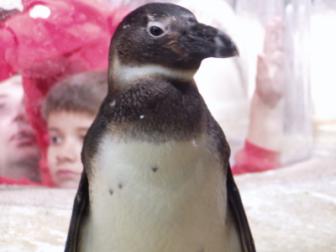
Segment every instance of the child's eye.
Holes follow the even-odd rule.
[[[84,128],[82,129],[77,132],[77,136],[79,140],[83,143],[85,137],[87,132],[88,128]]]
[[[56,135],[52,135],[54,136],[50,136],[49,141],[50,145],[59,145],[62,141],[61,137]]]
[[[86,136],[85,132],[84,134],[78,134],[78,140],[79,140],[81,144],[83,144],[85,136]]]

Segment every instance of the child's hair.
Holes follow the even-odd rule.
[[[103,100],[107,93],[107,72],[85,72],[83,73],[77,74],[65,77],[59,81],[49,90],[42,107],[42,113],[45,119],[53,112],[63,111],[72,112],[82,112],[96,115]]]

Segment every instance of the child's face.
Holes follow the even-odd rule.
[[[35,180],[38,178],[38,165],[39,153],[34,132],[27,120],[23,102],[24,97],[23,90],[20,78],[15,77],[0,83],[0,176],[4,176],[16,179],[25,178],[29,178]]]
[[[87,113],[60,111],[58,112],[51,112],[47,119],[49,139],[48,156],[48,164],[52,178],[56,186],[66,188],[77,188],[83,168],[80,156],[84,137],[89,127],[93,123],[94,116]]]

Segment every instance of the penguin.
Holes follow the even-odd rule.
[[[193,77],[203,59],[209,57],[232,57],[238,55],[237,47],[228,35],[212,27],[198,22],[190,11],[180,6],[168,3],[149,3],[138,8],[127,15],[118,26],[112,38],[109,51],[108,92],[93,123],[84,140],[82,159],[84,169],[75,199],[65,248],[66,252],[209,252],[255,252],[254,243],[242,202],[229,165],[230,148],[220,127],[210,113],[194,82]]]

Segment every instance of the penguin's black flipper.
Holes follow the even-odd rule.
[[[89,188],[87,176],[85,172],[85,170],[82,174],[77,193],[74,202],[71,219],[65,248],[65,252],[78,252],[79,237],[81,226],[79,225],[83,224],[83,216],[85,216],[86,215],[89,203],[89,199],[88,188]]]
[[[230,165],[227,171],[227,188],[228,200],[229,208],[231,212],[235,222],[240,238],[241,245],[244,252],[256,252],[254,241],[250,229],[244,208],[242,202],[238,188],[235,182],[232,173]]]
[[[240,195],[238,188],[234,180],[229,162],[230,149],[225,136],[220,126],[212,116],[207,108],[208,122],[208,133],[216,143],[218,152],[222,155],[223,161],[225,165],[223,168],[226,172],[226,179],[227,183],[226,183],[228,202],[228,208],[232,217],[238,233],[241,245],[242,251],[245,252],[254,252],[256,251],[253,238],[248,222],[242,201]]]

